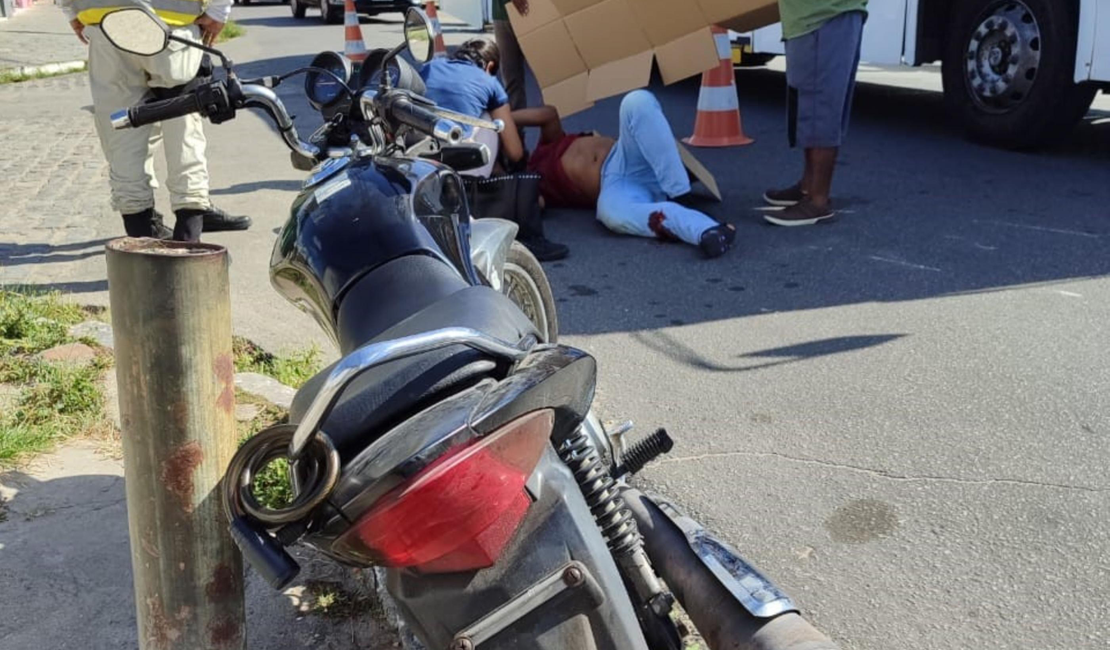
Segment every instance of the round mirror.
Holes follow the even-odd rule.
[[[101,20],[100,27],[103,33],[116,48],[131,53],[144,56],[151,56],[159,53],[166,49],[168,42],[167,28],[154,14],[143,8],[134,7],[114,11],[105,15]]]
[[[432,59],[434,52],[434,42],[436,34],[436,29],[432,22],[422,10],[415,8],[409,8],[406,14],[405,30],[406,45],[411,56],[417,63],[424,63]]]

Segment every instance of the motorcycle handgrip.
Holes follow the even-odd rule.
[[[112,127],[118,130],[142,126],[183,116],[201,111],[202,107],[197,93],[189,92],[174,98],[141,104],[115,112],[111,117]]]
[[[389,109],[393,118],[397,121],[449,144],[458,144],[463,136],[462,127],[457,123],[441,118],[431,111],[406,99],[398,99],[391,104]]]

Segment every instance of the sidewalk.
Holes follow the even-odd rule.
[[[33,7],[17,11],[13,17],[0,23],[0,70],[65,62],[87,60],[87,49],[77,38],[67,23],[61,9],[53,4],[51,0],[41,0]]]

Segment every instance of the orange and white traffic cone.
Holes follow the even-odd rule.
[[[685,143],[697,147],[725,147],[751,144],[753,140],[744,134],[742,126],[728,31],[713,25],[712,30],[716,43],[720,60],[719,66],[703,73],[702,84],[699,95],[694,135],[683,139]]]
[[[360,26],[358,14],[355,7],[354,0],[344,0],[344,21],[345,37],[344,56],[353,62],[360,63],[366,59],[367,51]]]
[[[443,57],[447,56],[447,49],[443,38],[442,31],[437,11],[436,2],[425,2],[425,12],[432,24],[436,34],[434,46],[434,52],[436,57]]]

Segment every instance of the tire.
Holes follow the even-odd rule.
[[[558,338],[558,321],[553,294],[549,282],[541,265],[522,243],[514,241],[510,249],[503,272],[502,292],[512,300],[529,318],[539,331],[543,343],[556,343]]]
[[[942,71],[945,100],[949,112],[973,139],[1008,148],[1027,149],[1046,144],[1063,135],[1086,113],[1097,91],[1092,85],[1073,83],[1078,22],[1077,3],[1057,0],[960,0],[952,3]]]
[[[304,19],[306,15],[306,6],[298,0],[290,0],[290,7],[292,15],[295,19]]]
[[[332,5],[326,0],[320,0],[321,19],[326,24],[332,25],[342,23],[344,19],[344,10],[342,6]]]

